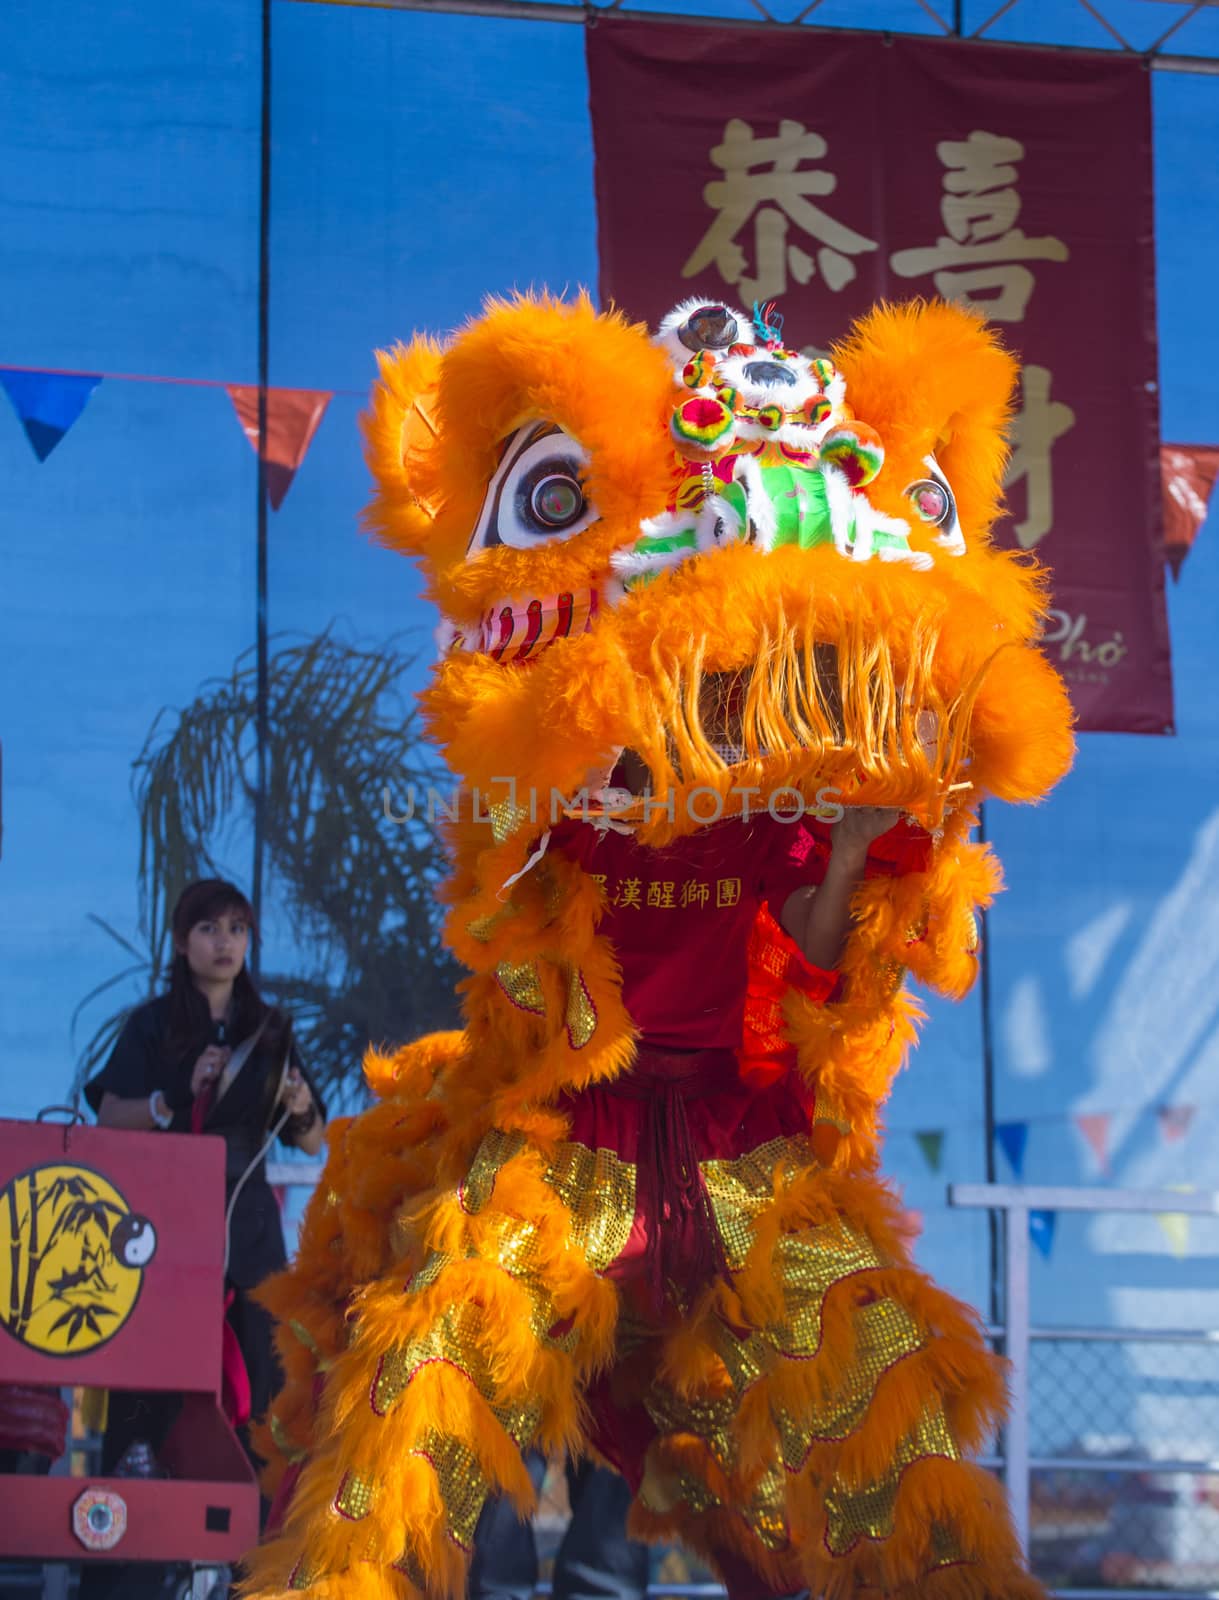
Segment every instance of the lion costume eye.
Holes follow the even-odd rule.
[[[490,482],[467,554],[500,546],[523,550],[544,542],[572,538],[596,520],[597,510],[588,500],[581,478],[589,460],[584,449],[553,422],[534,422],[519,429],[504,442],[499,465]]]
[[[940,527],[951,517],[953,510],[952,500],[944,485],[930,479],[917,481],[907,489],[907,495],[914,503],[915,510],[921,519]]]
[[[937,542],[953,554],[963,554],[966,547],[964,537],[959,523],[955,498],[949,484],[933,455],[922,458],[928,470],[928,477],[917,480],[906,488],[905,493],[918,517],[935,528]]]
[[[528,513],[541,528],[556,531],[566,530],[583,514],[586,502],[579,480],[563,471],[547,471],[528,493]]]

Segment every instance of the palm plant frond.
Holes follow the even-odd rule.
[[[399,1041],[454,1021],[457,968],[440,939],[441,910],[435,893],[445,866],[440,842],[424,816],[402,825],[384,816],[380,793],[388,781],[425,788],[442,782],[438,760],[423,742],[418,713],[407,704],[401,686],[414,661],[395,640],[377,649],[356,646],[328,631],[303,641],[278,643],[270,658],[264,818],[267,881],[294,934],[301,969],[262,979],[268,995],[292,1012],[303,1054],[321,1083],[345,1092],[359,1080],[362,1052],[368,1040]],[[220,850],[225,836],[250,824],[256,799],[257,672],[253,650],[239,656],[229,676],[207,681],[184,711],[159,713],[133,766],[133,793],[140,819],[138,882],[144,957],[102,920],[97,922],[141,962],[93,990],[76,1011],[139,969],[158,975],[167,964],[172,906],[185,885],[199,876],[221,875]],[[78,1080],[97,1065],[123,1020],[112,1016],[97,1030],[78,1062]]]

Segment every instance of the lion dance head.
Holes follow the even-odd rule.
[[[463,789],[455,823],[449,942],[473,972],[466,998],[469,1032],[516,1032],[522,1052],[489,1087],[501,1111],[619,1070],[630,1057],[630,1020],[615,1006],[612,957],[596,943],[597,890],[560,859],[523,872],[554,818],[592,800],[651,845],[784,797],[811,809],[832,801],[900,807],[934,842],[925,871],[867,889],[833,1027],[791,1001],[780,1025],[804,1040],[825,1101],[839,1101],[849,1154],[868,1147],[877,1104],[909,1039],[916,1008],[900,984],[905,971],[957,996],[976,970],[973,910],[998,887],[997,864],[968,836],[983,798],[1039,799],[1071,763],[1071,713],[1062,683],[1037,647],[1047,600],[1044,571],[989,539],[999,507],[1016,364],[977,315],[945,303],[884,306],[865,316],[827,356],[801,354],[773,312],[688,301],[665,318],[656,336],[588,302],[526,297],[495,303],[444,347],[424,337],[384,354],[366,436],[377,489],[368,524],[385,543],[417,558],[441,614],[441,658],[424,699],[431,727]]]

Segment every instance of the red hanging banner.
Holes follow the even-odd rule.
[[[1083,730],[1172,732],[1172,686],[1164,597],[1153,260],[1150,76],[1138,59],[936,40],[656,24],[603,16],[587,34],[603,299],[653,323],[678,300],[697,294],[743,308],[774,299],[795,342],[823,349],[877,299],[946,296],[977,306],[995,323],[1024,365],[1001,543],[1034,552],[1052,568],[1054,597],[1045,650],[1066,677]]]

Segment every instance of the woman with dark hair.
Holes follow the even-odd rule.
[[[228,1236],[226,1275],[227,1315],[249,1375],[251,1416],[265,1411],[279,1382],[269,1315],[250,1297],[256,1286],[287,1263],[279,1209],[266,1177],[265,1154],[275,1127],[281,1140],[313,1155],[322,1145],[325,1110],[299,1059],[287,1017],[262,999],[244,963],[255,925],[249,901],[234,884],[208,878],[190,885],[179,898],[172,917],[174,955],[168,992],[138,1007],[128,1018],[105,1066],[85,1087],[85,1096],[103,1127],[217,1134],[225,1139]],[[144,1475],[157,1470],[155,1456],[178,1409],[172,1396],[114,1394],[103,1449],[102,1471]],[[249,1452],[245,1428],[238,1429]]]

